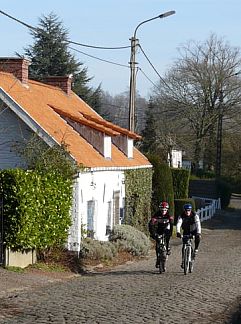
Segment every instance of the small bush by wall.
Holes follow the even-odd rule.
[[[110,242],[114,243],[117,247],[118,251],[126,251],[134,255],[138,256],[143,255],[147,255],[151,247],[151,243],[148,237],[142,232],[131,226],[127,225],[116,225],[113,229],[113,230],[109,238]]]
[[[84,259],[89,259],[102,261],[111,260],[120,252],[127,252],[135,256],[141,256],[147,255],[151,247],[151,243],[148,237],[144,233],[129,225],[116,225],[113,229],[107,242],[94,240],[89,238],[84,239],[81,243],[80,253],[80,257]]]
[[[89,238],[85,238],[81,243],[80,253],[80,257],[84,259],[89,258],[87,259],[100,260],[111,260],[116,256],[117,252],[117,248],[113,243],[94,240]]]

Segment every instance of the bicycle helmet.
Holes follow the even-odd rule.
[[[160,209],[169,209],[169,204],[167,202],[163,201],[162,201],[159,206]]]
[[[189,203],[185,204],[184,203],[183,209],[186,210],[192,210],[192,205]]]

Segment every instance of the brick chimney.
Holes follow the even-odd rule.
[[[47,84],[61,88],[67,95],[70,95],[72,82],[72,75],[68,75],[70,76],[51,76],[45,77],[43,82]]]
[[[11,73],[24,84],[28,85],[28,68],[31,63],[31,61],[25,58],[14,58],[0,57],[0,71],[5,72]]]

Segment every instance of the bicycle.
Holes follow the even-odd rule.
[[[183,264],[184,274],[186,275],[188,272],[191,273],[193,272],[194,260],[194,251],[192,243],[193,235],[183,235],[182,238],[184,243],[183,246],[183,254],[182,252],[183,260],[182,259]]]
[[[159,261],[159,273],[165,272],[166,270],[166,262],[168,257],[167,253],[166,244],[166,239],[165,234],[160,234],[162,235],[158,235],[156,239],[157,249],[157,257]]]

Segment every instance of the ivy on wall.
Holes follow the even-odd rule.
[[[125,185],[126,193],[125,214],[124,223],[133,226],[138,229],[142,231],[147,232],[147,224],[150,217],[151,209],[152,183],[152,176],[153,172],[151,168],[142,169],[130,170],[125,171]]]

